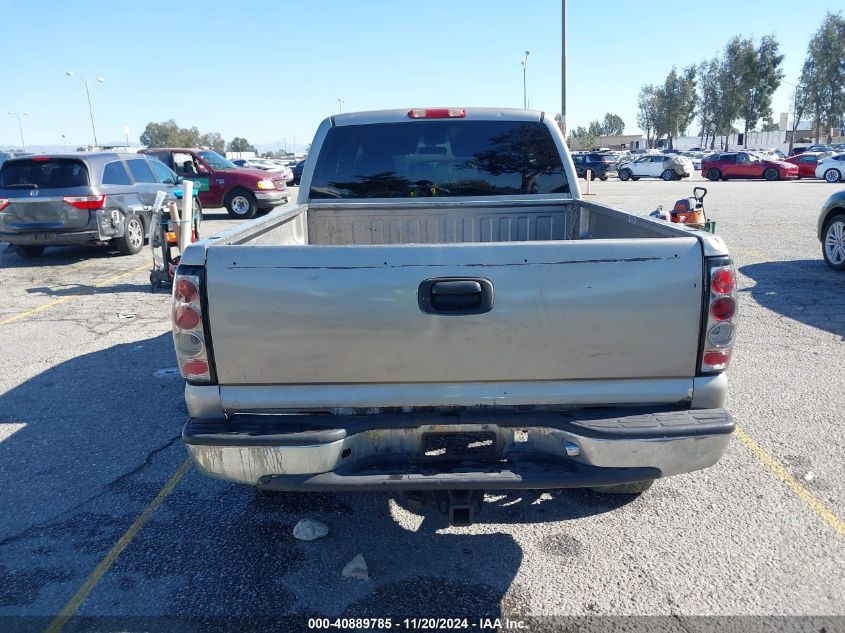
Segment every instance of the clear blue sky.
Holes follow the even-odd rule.
[[[522,55],[528,48],[528,93],[531,107],[553,113],[560,111],[560,0],[477,0],[260,2],[209,0],[201,2],[103,2],[98,0],[21,2],[2,0],[3,60],[0,67],[0,148],[19,145],[17,123],[5,111],[30,112],[23,122],[27,146],[60,145],[62,133],[74,147],[92,140],[83,84],[64,75],[68,68],[90,79],[103,75],[105,84],[91,84],[99,141],[122,140],[124,124],[135,142],[147,122],[174,118],[178,124],[221,133],[227,140],[242,135],[255,144],[295,139],[301,148],[310,140],[321,118],[338,111],[338,97],[344,98],[344,111],[434,105],[522,107]],[[787,80],[796,82],[810,37],[828,11],[845,8],[840,0],[723,0],[664,2],[604,2],[569,0],[569,126],[585,124],[609,111],[623,116],[628,131],[636,131],[635,102],[641,84],[661,81],[673,65],[684,66],[715,55],[732,35],[757,36],[774,32],[781,43]],[[791,88],[783,85],[775,96],[775,114],[787,110]]]

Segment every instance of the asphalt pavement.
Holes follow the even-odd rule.
[[[710,182],[695,180],[710,189],[704,204],[733,255],[739,275],[740,317],[728,404],[741,426],[722,461],[707,470],[662,480],[641,497],[605,497],[581,490],[552,494],[513,493],[490,495],[477,523],[467,528],[450,527],[434,508],[413,509],[389,494],[273,494],[206,478],[189,465],[178,435],[187,414],[169,333],[169,294],[149,292],[149,250],[128,258],[97,248],[49,248],[41,259],[24,260],[9,248],[0,254],[0,604],[0,629],[23,630],[156,629],[175,617],[259,623],[265,616],[488,616],[530,621],[540,628],[545,616],[652,615],[680,617],[703,615],[845,615],[845,371],[845,275],[825,267],[816,235],[817,211],[826,197],[843,186],[817,182]],[[621,181],[592,182],[590,199],[641,214],[691,194],[692,182]],[[303,517],[327,523],[329,536],[307,544],[293,539],[292,528]],[[358,553],[369,566],[369,581],[342,577],[341,569]],[[206,211],[205,233],[234,225],[222,209]]]

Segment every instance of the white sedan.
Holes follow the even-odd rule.
[[[845,180],[845,153],[840,153],[821,160],[816,167],[815,174],[816,178],[822,178],[828,182],[833,183],[839,182]]]
[[[621,181],[636,180],[643,177],[653,177],[660,178],[666,181],[675,180],[690,176],[695,171],[689,158],[677,155],[649,154],[632,161],[619,164],[617,173]]]

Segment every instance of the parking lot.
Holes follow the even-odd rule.
[[[823,265],[815,224],[821,203],[840,187],[819,181],[711,183],[694,178],[710,190],[704,204],[732,253],[739,275],[741,316],[728,404],[740,426],[723,460],[708,470],[660,481],[643,496],[610,498],[583,491],[536,495],[516,493],[490,495],[476,525],[451,528],[434,507],[416,512],[388,494],[273,494],[206,478],[189,465],[179,436],[186,412],[170,336],[168,292],[150,293],[150,251],[127,257],[88,248],[55,248],[29,261],[0,245],[0,476],[0,613],[10,628],[35,631],[58,625],[53,616],[257,618],[287,614],[340,616],[491,616],[530,620],[552,615],[845,615],[845,433],[845,276]],[[690,195],[693,182],[620,181],[593,182],[591,199],[640,214]],[[307,544],[293,539],[292,528],[303,517],[327,523],[329,536]],[[359,553],[369,566],[370,581],[341,577],[341,568]],[[205,234],[233,225],[223,209],[206,210]],[[85,620],[73,619],[64,630],[83,628]]]

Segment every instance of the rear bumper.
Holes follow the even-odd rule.
[[[275,490],[437,490],[487,488],[564,488],[628,483],[694,471],[717,463],[727,446],[736,423],[725,409],[653,412],[641,409],[609,410],[571,413],[486,413],[445,416],[432,414],[353,416],[299,416],[241,415],[229,420],[188,420],[183,430],[183,440],[201,471],[213,477]],[[426,450],[431,437],[441,440],[446,434],[458,441],[458,448],[439,455]],[[489,438],[484,446],[474,446],[476,437]]]
[[[103,241],[98,231],[60,232],[48,232],[23,232],[19,233],[11,232],[0,232],[0,242],[6,242],[18,245],[33,245],[44,246],[67,245],[82,244]]]

